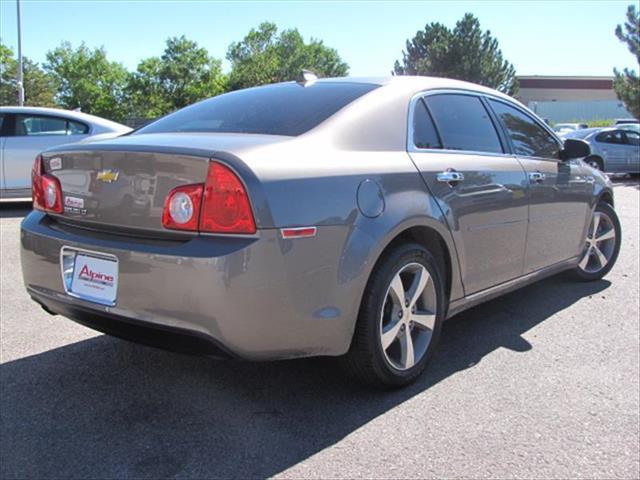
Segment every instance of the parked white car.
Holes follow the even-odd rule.
[[[588,125],[583,123],[557,123],[553,128],[555,133],[561,136],[569,132],[572,132],[588,128]]]
[[[132,130],[127,126],[85,113],[58,109],[35,107],[0,107],[0,198],[7,199],[14,198],[31,197],[31,171],[35,157],[43,150],[58,145],[105,139],[119,136]]]

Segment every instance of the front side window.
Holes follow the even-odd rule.
[[[474,96],[458,94],[437,94],[426,97],[425,101],[433,118],[445,149],[495,153],[503,153],[502,146],[493,123],[480,99]]]
[[[64,118],[50,116],[30,115],[16,115],[16,127],[15,136],[71,135],[84,134],[88,133],[88,126],[78,122],[70,121]]]
[[[612,131],[606,131],[601,133],[597,135],[596,140],[601,143],[616,144],[623,145],[625,142],[622,131],[618,130],[614,130]]]
[[[558,158],[560,146],[553,136],[549,133],[530,117],[521,111],[502,102],[494,100],[490,100],[491,105],[495,112],[501,120],[511,139],[515,154],[522,156],[546,158]]]
[[[413,140],[414,144],[417,148],[428,149],[440,149],[442,146],[430,114],[427,109],[422,98],[416,102],[413,121]]]
[[[626,131],[625,134],[627,139],[627,143],[631,145],[636,146],[640,145],[640,135],[638,132],[630,131]]]

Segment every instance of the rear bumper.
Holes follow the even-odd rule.
[[[87,327],[114,336],[139,343],[181,353],[204,355],[222,359],[229,359],[236,356],[213,338],[193,331],[128,318],[106,312],[102,312],[63,302],[38,293],[32,289],[28,289],[31,298],[49,313],[61,315]]]
[[[187,241],[158,241],[90,231],[61,225],[40,212],[33,212],[24,219],[21,228],[21,259],[25,285],[32,298],[47,309],[104,332],[146,343],[197,353],[261,360],[322,355],[340,355],[348,350],[353,330],[362,286],[355,281],[339,281],[339,264],[348,231],[342,227],[321,227],[315,239],[282,240],[277,230],[260,230],[258,238],[230,238],[197,236]],[[95,251],[116,256],[119,262],[118,296],[115,306],[103,306],[66,295],[63,285],[60,264],[60,250],[65,246]],[[197,339],[193,348],[184,339]]]

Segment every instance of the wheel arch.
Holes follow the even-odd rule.
[[[608,204],[609,205],[613,208],[615,207],[613,193],[609,190],[603,190],[599,196],[598,198],[598,202],[597,203],[603,202]]]
[[[605,163],[604,158],[600,155],[596,153],[597,154],[591,154],[585,158],[584,157],[584,162],[587,163],[591,160],[595,160],[599,162],[601,166],[603,171],[604,171],[605,167]]]
[[[376,265],[391,251],[400,243],[416,243],[426,248],[434,257],[438,263],[444,285],[445,289],[445,297],[448,303],[450,299],[452,278],[452,257],[446,242],[439,232],[430,227],[422,225],[417,225],[405,229],[395,236],[386,246],[382,251],[377,260]]]
[[[370,257],[369,267],[366,272],[365,288],[374,270],[391,250],[401,243],[415,242],[423,246],[431,252],[439,263],[444,283],[447,303],[464,295],[460,275],[457,253],[445,221],[427,217],[416,218],[398,225],[377,241],[377,247]],[[365,293],[363,288],[362,295]]]

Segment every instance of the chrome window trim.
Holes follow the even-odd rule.
[[[418,101],[429,96],[440,94],[462,94],[476,97],[480,99],[484,94],[473,90],[448,88],[446,89],[432,89],[424,90],[413,95],[410,100],[407,121],[407,137],[406,148],[408,153],[434,153],[464,155],[480,155],[504,158],[506,157],[511,158],[515,156],[510,152],[506,152],[500,153],[483,151],[463,150],[424,148],[416,147],[413,141],[414,130],[413,123],[413,119],[416,105]],[[496,130],[496,134],[501,144],[502,141],[498,132]]]
[[[542,121],[532,112],[524,106],[519,104],[515,101],[485,92],[468,89],[464,89],[443,88],[441,89],[429,89],[421,91],[413,95],[410,100],[407,119],[407,137],[406,148],[408,153],[436,153],[466,155],[481,155],[486,156],[531,159],[560,162],[563,160],[545,157],[523,156],[518,156],[512,151],[500,153],[481,151],[422,148],[415,146],[413,139],[414,130],[413,125],[413,119],[416,103],[421,99],[437,94],[463,94],[501,102],[519,111],[525,115],[551,135],[558,145],[561,150],[564,144],[547,124]],[[497,127],[503,129],[502,124]],[[512,145],[508,145],[510,151]]]

